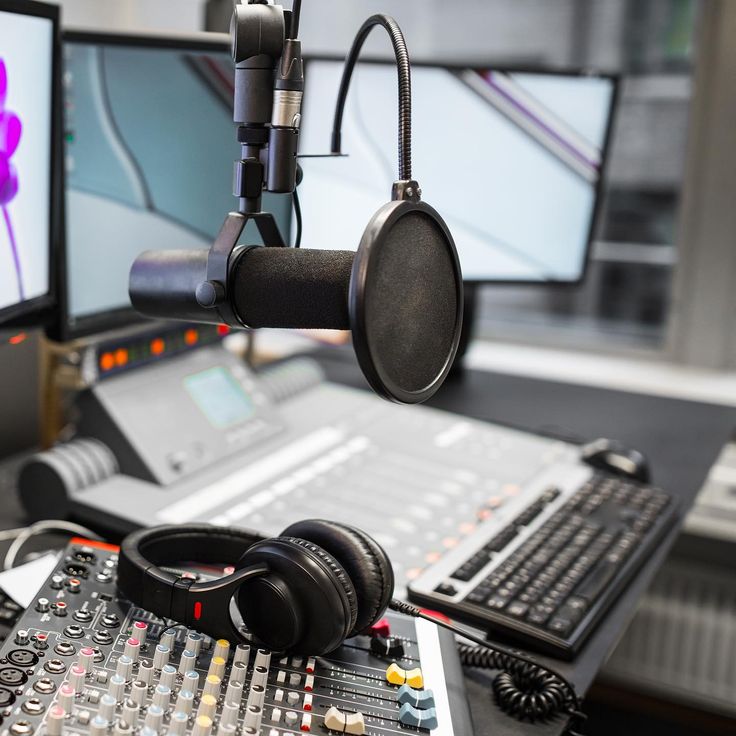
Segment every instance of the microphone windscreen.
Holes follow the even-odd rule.
[[[350,329],[348,306],[348,296],[354,253],[350,251],[303,249],[258,246],[245,249],[233,267],[230,286],[235,312],[244,323],[253,328],[268,327],[307,329]]]
[[[460,266],[452,237],[439,215],[427,204],[404,202],[390,202],[375,215],[365,232],[354,264],[350,298],[354,346],[361,366],[372,387],[387,398],[405,403],[417,403],[430,397],[443,382],[452,365],[458,346],[462,322],[463,290]]]

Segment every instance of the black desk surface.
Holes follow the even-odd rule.
[[[569,438],[585,440],[603,436],[617,439],[644,452],[650,459],[655,483],[678,495],[684,512],[690,507],[712,463],[736,426],[736,408],[614,391],[489,372],[469,371],[448,381],[430,403],[434,406],[468,416]],[[573,662],[562,662],[540,657],[571,679],[580,694],[585,693],[627,626],[639,599],[664,559],[678,532],[674,529],[665,542],[629,586]],[[562,722],[532,725],[520,723],[501,714],[493,704],[490,692],[490,676],[482,672],[469,672],[466,680],[477,736],[528,734],[543,736],[561,733]],[[330,380],[362,388],[366,385],[351,355],[343,350],[320,352],[319,357]],[[0,529],[22,524],[22,514],[14,496],[9,493],[8,484],[0,482],[0,488],[5,487],[0,506]],[[0,553],[4,554],[8,543],[1,543]]]

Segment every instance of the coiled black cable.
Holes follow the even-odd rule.
[[[331,153],[341,154],[341,132],[344,109],[348,91],[354,68],[363,45],[372,28],[379,25],[386,29],[390,36],[396,59],[398,79],[398,146],[399,180],[410,180],[412,176],[411,143],[411,70],[407,47],[402,31],[394,19],[382,14],[376,14],[366,20],[358,32],[347,56],[337,98],[332,134]]]
[[[467,667],[496,670],[500,671],[493,681],[492,687],[495,700],[500,709],[517,719],[532,722],[549,720],[558,715],[566,715],[568,719],[568,733],[574,734],[573,728],[586,719],[580,708],[580,703],[573,686],[560,674],[519,653],[506,650],[501,647],[490,645],[474,635],[442,619],[434,617],[410,604],[393,599],[388,607],[406,615],[426,619],[472,641],[477,645],[457,644],[462,664]]]

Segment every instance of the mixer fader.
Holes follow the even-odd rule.
[[[327,657],[285,656],[242,643],[214,640],[169,621],[163,621],[115,595],[116,548],[74,539],[34,603],[0,649],[0,736],[166,736],[293,736],[305,732],[375,736],[412,733],[458,736],[472,732],[462,686],[462,675],[452,637],[431,623],[389,614],[365,635],[355,637]]]

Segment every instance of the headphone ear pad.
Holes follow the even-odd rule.
[[[332,556],[343,566],[352,581],[355,588],[357,603],[357,618],[348,636],[353,636],[365,630],[378,620],[385,611],[393,594],[394,586],[394,574],[389,558],[385,552],[372,537],[357,528],[336,522],[317,519],[296,522],[283,531],[284,535],[302,537],[315,543]]]
[[[239,568],[256,565],[265,565],[270,573],[243,583],[237,594],[238,607],[247,628],[262,643],[273,650],[316,655],[325,654],[339,647],[354,627],[357,610],[355,589],[345,570],[330,554],[311,541],[292,537],[278,537],[256,543],[245,552],[238,563]]]

